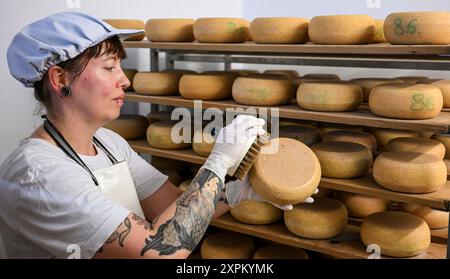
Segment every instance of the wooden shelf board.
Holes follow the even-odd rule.
[[[324,240],[315,240],[300,238],[289,232],[283,223],[279,223],[268,225],[250,225],[237,222],[229,213],[221,217],[212,221],[211,225],[220,228],[261,238],[287,245],[298,247],[322,253],[340,258],[355,259],[366,259],[369,255],[359,237],[359,227],[354,225],[347,225],[343,234],[335,238]],[[428,250],[410,259],[441,259],[445,258],[446,252],[446,246],[442,244],[431,243]]]
[[[232,100],[223,100],[221,101],[202,101],[201,104],[202,109],[213,108],[217,108],[223,111],[228,108],[234,109],[239,108],[245,109],[252,108],[267,109],[267,113],[270,113],[270,108],[278,108],[280,117],[326,122],[377,127],[382,128],[401,129],[405,130],[426,131],[430,131],[444,133],[449,130],[450,122],[450,113],[446,112],[442,112],[433,119],[421,120],[410,120],[385,118],[376,116],[367,109],[362,109],[350,112],[322,112],[310,111],[301,109],[298,105],[290,104],[282,106],[266,107],[255,107],[238,104]],[[126,101],[141,102],[189,108],[194,108],[194,100],[186,99],[178,95],[166,96],[153,96],[138,94],[131,92],[126,92]]]

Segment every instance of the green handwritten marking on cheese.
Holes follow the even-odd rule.
[[[162,141],[162,137],[159,135],[154,133],[150,133],[150,138],[152,142],[157,143],[161,143]]]
[[[246,27],[240,27],[238,28],[234,22],[227,22],[226,25],[228,29],[229,32],[238,35],[244,35],[246,32]]]
[[[412,111],[426,111],[426,110],[430,111],[434,109],[434,105],[433,101],[432,96],[428,96],[427,99],[423,93],[417,93],[413,95],[411,101],[411,107],[410,107]]]
[[[319,104],[328,103],[329,101],[329,92],[325,90],[321,90],[315,93],[316,94],[311,95],[311,101],[315,103],[321,103]]]
[[[265,101],[270,93],[270,89],[266,88],[250,88],[249,87],[248,92],[255,97],[257,97]]]
[[[416,24],[418,20],[414,19],[410,20],[406,25],[404,25],[401,18],[396,18],[394,21],[395,28],[394,31],[396,35],[411,34],[415,34],[417,30]]]

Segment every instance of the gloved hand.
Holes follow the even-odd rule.
[[[245,200],[264,201],[271,203],[274,206],[283,210],[292,210],[294,205],[289,205],[281,206],[267,200],[260,196],[253,188],[250,183],[247,174],[242,180],[238,180],[232,181],[226,184],[225,189],[225,193],[230,207],[234,207],[238,205],[241,201]],[[314,201],[313,197],[309,197],[302,202],[304,203],[313,203]],[[312,194],[317,194],[319,191],[319,189],[315,189],[317,190]]]
[[[206,168],[213,172],[223,181],[225,180],[225,176],[229,168],[231,168],[236,162],[246,141],[249,137],[266,134],[263,127],[265,123],[264,119],[249,115],[239,115],[228,125],[221,129],[217,137],[212,151],[208,158],[201,168]]]

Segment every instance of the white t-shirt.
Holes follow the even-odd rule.
[[[129,210],[110,200],[99,190],[86,170],[65,154],[60,148],[40,139],[28,138],[21,141],[18,148],[11,153],[0,168],[0,179],[4,181],[0,186],[0,231],[3,241],[6,258],[65,258],[76,255],[79,246],[80,258],[91,258],[129,214]],[[167,177],[148,163],[132,150],[126,141],[117,134],[105,128],[100,128],[95,136],[118,161],[127,160],[136,188],[139,200],[147,198],[167,181]],[[113,165],[101,149],[97,148],[97,156],[79,156],[92,171]]]

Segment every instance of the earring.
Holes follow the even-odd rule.
[[[71,96],[72,93],[70,88],[69,86],[65,86],[61,88],[61,93],[62,97],[66,97]]]

